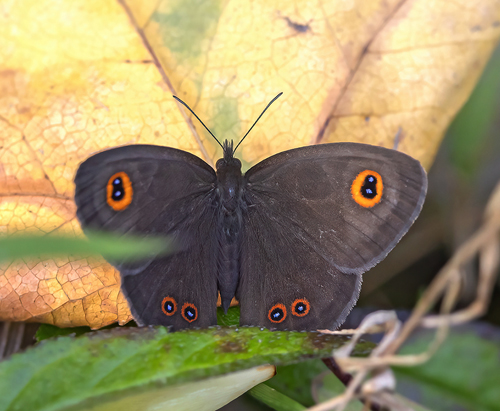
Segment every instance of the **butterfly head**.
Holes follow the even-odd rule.
[[[236,174],[240,174],[242,165],[240,160],[234,157],[234,148],[233,141],[225,140],[223,144],[223,158],[221,158],[216,162],[216,166],[217,174],[226,173],[232,170],[232,175],[236,170]]]

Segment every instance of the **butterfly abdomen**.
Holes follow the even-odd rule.
[[[231,302],[235,294],[239,278],[240,263],[239,259],[241,246],[241,232],[242,234],[241,224],[242,220],[241,213],[220,215],[223,223],[218,226],[223,229],[219,232],[218,275],[218,288],[220,292],[222,306],[226,312],[229,307]]]

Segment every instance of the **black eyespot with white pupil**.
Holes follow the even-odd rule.
[[[297,317],[303,317],[307,315],[309,313],[311,306],[309,302],[306,298],[300,298],[295,300],[292,304],[291,309],[292,315],[296,316]]]
[[[161,308],[164,314],[168,316],[172,316],[177,310],[177,304],[174,298],[168,296],[163,299],[162,303]]]
[[[183,306],[181,312],[181,314],[184,319],[185,320],[190,323],[198,319],[198,310],[197,308],[194,304],[185,302]]]
[[[371,175],[367,175],[365,178],[361,188],[361,195],[366,198],[368,199],[372,199],[377,196],[377,179],[375,176]]]
[[[271,317],[272,317],[274,321],[278,321],[282,318],[284,317],[284,313],[282,309],[280,308],[275,308],[271,313]]]
[[[168,301],[164,303],[164,310],[169,314],[174,312],[175,310],[174,304],[170,301]]]
[[[287,314],[285,305],[278,303],[271,307],[268,312],[268,319],[273,323],[280,323],[285,320]]]
[[[127,173],[120,171],[111,176],[108,181],[106,187],[106,199],[107,203],[113,210],[118,211],[122,211],[126,209],[131,203],[133,198],[133,190],[132,183]]]
[[[112,199],[116,201],[120,201],[124,197],[125,193],[123,185],[122,177],[118,177],[113,180],[112,185],[113,190],[112,193]]]
[[[303,314],[306,310],[307,308],[305,304],[301,302],[295,305],[295,312],[298,314]]]

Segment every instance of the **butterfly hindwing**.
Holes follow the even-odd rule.
[[[168,236],[174,241],[175,253],[165,256],[151,256],[139,262],[111,261],[119,269],[122,280],[122,288],[135,319],[140,324],[153,324],[172,325],[174,329],[190,327],[201,327],[216,324],[217,281],[216,262],[217,242],[213,235],[216,225],[216,214],[214,189],[216,178],[214,170],[199,158],[183,151],[165,147],[141,145],[132,145],[105,151],[91,157],[81,165],[75,178],[77,215],[84,230],[92,229],[139,236]]]
[[[383,259],[406,232],[420,212],[425,197],[427,182],[425,171],[417,161],[400,152],[362,144],[342,143],[312,146],[283,152],[261,162],[247,172],[244,198],[247,210],[244,216],[240,277],[237,295],[241,305],[241,324],[281,329],[333,329],[343,322],[358,298],[362,274]]]
[[[191,216],[184,226],[186,239],[183,243],[183,249],[166,256],[154,260],[140,273],[129,275],[122,270],[122,289],[128,301],[134,318],[139,325],[171,325],[173,330],[192,327],[206,327],[217,324],[216,310],[217,300],[217,286],[216,259],[217,245],[213,240],[214,220],[205,214]]]
[[[314,330],[320,328],[334,329],[343,322],[358,297],[361,285],[361,275],[342,273],[334,267],[303,238],[297,232],[292,225],[275,220],[269,221],[269,216],[265,210],[259,211],[250,211],[249,220],[245,226],[242,249],[243,255],[240,281],[237,295],[241,308],[240,324],[292,330]],[[259,258],[251,258],[250,255],[259,255]],[[281,317],[279,310],[283,313]]]

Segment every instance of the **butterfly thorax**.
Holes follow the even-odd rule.
[[[218,261],[218,286],[220,293],[223,307],[227,312],[232,298],[235,294],[238,282],[240,264],[239,260],[242,226],[242,199],[243,179],[241,171],[241,162],[233,156],[232,142],[228,144],[227,139],[224,144],[224,157],[218,160],[216,164],[217,184],[217,193],[221,211],[218,216],[218,242],[219,246]]]
[[[230,214],[236,212],[239,208],[242,196],[242,184],[243,180],[241,170],[241,163],[239,159],[233,157],[232,140],[230,144],[227,140],[224,143],[224,157],[218,160],[216,164],[217,184],[217,192],[219,196],[220,203],[225,212]]]

